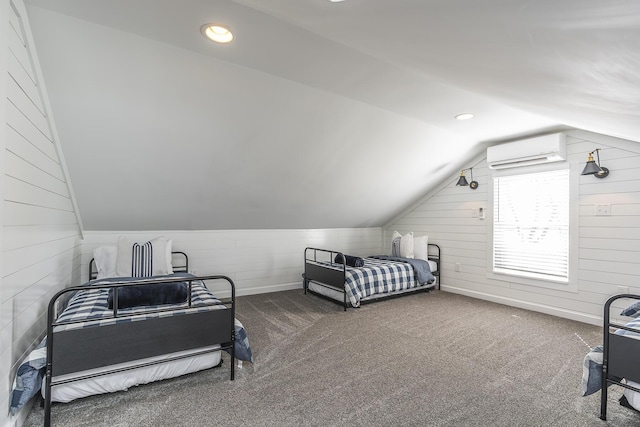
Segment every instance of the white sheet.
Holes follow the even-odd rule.
[[[89,379],[85,379],[58,385],[52,387],[52,402],[69,402],[76,399],[93,395],[126,390],[130,387],[179,376],[214,367],[221,361],[221,351],[208,353],[129,370],[105,375]],[[70,374],[54,377],[54,381],[80,377],[84,375],[94,374],[116,368],[121,368],[135,365],[131,363],[123,363],[107,367],[89,370],[78,373]],[[165,360],[171,357],[186,355],[208,349],[216,349],[220,346],[212,346],[204,348],[162,355],[137,361],[136,364]],[[42,392],[44,398],[45,388],[43,385]]]
[[[625,388],[623,393],[630,405],[636,410],[640,411],[640,393]],[[628,386],[629,385],[640,389],[640,384],[632,381],[627,381]]]

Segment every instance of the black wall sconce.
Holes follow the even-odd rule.
[[[479,185],[477,181],[473,180],[473,176],[472,169],[474,168],[470,168],[466,169],[463,169],[460,176],[458,181],[455,186],[468,186],[473,190],[477,189]],[[466,171],[469,170],[470,172],[471,178],[471,182],[469,183],[466,178],[465,175],[465,171]]]
[[[599,152],[600,150],[599,148],[589,153],[587,162],[581,174],[582,175],[593,175],[598,178],[603,178],[609,175],[609,170],[605,167],[600,166]],[[594,160],[593,155],[595,152],[598,160],[597,163]]]

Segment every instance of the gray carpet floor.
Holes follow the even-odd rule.
[[[610,387],[607,423],[598,419],[600,394],[581,397],[582,361],[589,347],[601,343],[602,328],[439,291],[378,302],[344,312],[338,305],[298,291],[238,297],[237,316],[246,326],[256,362],[237,371],[236,381],[228,381],[229,361],[227,356],[223,367],[133,388],[127,391],[82,399],[66,404],[54,404],[52,418],[55,426],[370,426],[374,425],[439,426],[640,426],[640,414],[618,405],[621,388]],[[43,425],[43,411],[37,404],[27,418],[26,426]]]

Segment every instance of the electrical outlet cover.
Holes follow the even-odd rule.
[[[612,215],[610,210],[611,208],[609,204],[598,204],[600,205],[595,205],[595,215],[598,216],[608,216]]]

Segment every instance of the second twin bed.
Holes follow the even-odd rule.
[[[362,303],[388,297],[414,292],[431,290],[439,286],[440,250],[438,245],[428,244],[428,259],[409,258],[398,256],[375,256],[364,258],[353,257],[336,251],[314,248],[305,248],[304,290],[341,303],[346,311],[348,306],[359,307]]]

